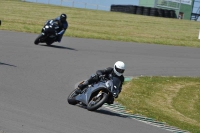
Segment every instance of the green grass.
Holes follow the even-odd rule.
[[[154,76],[156,77],[141,77],[133,79],[132,81],[125,84],[121,93],[117,101],[125,106],[126,106],[128,112],[135,114],[141,114],[148,117],[153,118],[159,121],[168,123],[170,125],[178,127],[182,129],[187,130],[193,133],[200,133],[200,78],[188,77],[160,77]]]
[[[24,32],[39,33],[44,23],[47,19],[54,18],[62,13],[66,13],[68,16],[69,28],[65,34],[66,36],[84,38],[91,38],[122,41],[131,42],[148,43],[169,45],[182,46],[196,47],[200,47],[200,40],[198,40],[198,36],[200,27],[200,23],[194,21],[174,19],[158,17],[151,17],[147,16],[104,11],[81,9],[59,6],[40,4],[35,3],[23,2],[19,0],[0,0],[0,18],[2,21],[2,26],[0,26],[0,29],[4,30],[19,31]]]
[[[34,33],[40,33],[42,27],[45,21],[55,17],[62,13],[67,13],[68,16],[69,28],[65,34],[65,36],[84,38],[91,38],[120,41],[129,42],[149,43],[158,44],[178,46],[196,47],[200,47],[200,40],[198,40],[198,36],[200,27],[200,23],[192,21],[155,17],[150,17],[146,16],[102,11],[90,10],[41,4],[24,2],[17,0],[0,0],[0,20],[2,20],[2,25],[0,26],[0,30],[5,30]],[[184,77],[139,77],[127,83],[123,86],[123,90],[117,101],[127,107],[128,111],[134,114],[138,113],[155,119],[161,121],[168,123],[169,125],[176,126],[182,129],[190,131],[193,133],[200,133],[200,78]]]

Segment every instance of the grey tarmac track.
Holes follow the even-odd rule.
[[[101,69],[112,65],[118,60],[123,60],[126,64],[125,76],[138,76],[142,75],[149,76],[153,75],[168,76],[200,76],[200,48],[194,48],[165,46],[150,44],[142,44],[100,40],[72,38],[64,37],[60,44],[56,43],[50,47],[43,45],[34,45],[34,40],[39,35],[35,34],[21,33],[0,30],[0,132],[11,133],[98,133],[169,133],[169,131],[131,119],[122,117],[122,116],[105,108],[102,108],[95,112],[91,112],[77,106],[72,106],[67,103],[67,97],[74,88],[75,83],[87,78],[98,69]]]

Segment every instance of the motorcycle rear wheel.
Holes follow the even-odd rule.
[[[75,96],[76,96],[78,95],[74,92],[78,89],[76,89],[72,91],[68,97],[68,103],[72,105],[74,105],[78,103],[79,102],[75,100]]]
[[[94,111],[101,107],[107,100],[108,98],[108,94],[107,93],[103,93],[101,97],[100,95],[100,100],[98,97],[96,100],[95,96],[96,97],[95,95],[89,102],[87,106],[87,109],[90,111]]]
[[[41,34],[35,39],[34,44],[37,45],[40,43],[40,40],[43,35]]]

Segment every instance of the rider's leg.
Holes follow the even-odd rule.
[[[88,79],[87,81],[85,81],[81,84],[78,85],[78,87],[81,91],[82,90],[87,86],[89,85]]]
[[[55,41],[60,43],[63,36],[63,34],[59,35],[58,35]]]
[[[94,83],[98,81],[97,75],[92,75],[90,78],[81,84],[78,85],[78,89],[77,89],[76,93],[81,93],[84,89],[86,87],[89,85]]]
[[[75,93],[79,94],[83,91],[85,87],[89,85],[88,83],[88,79],[87,81],[82,82],[84,83],[79,84],[77,89]]]

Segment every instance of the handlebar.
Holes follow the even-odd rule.
[[[100,80],[104,80],[105,81],[109,80],[108,77],[107,79],[105,75],[101,75],[99,76]]]

